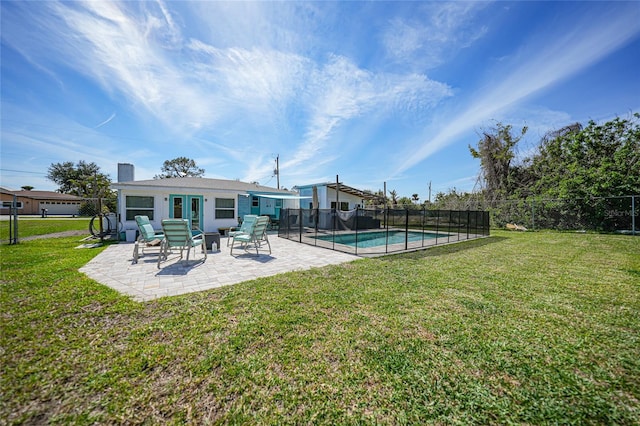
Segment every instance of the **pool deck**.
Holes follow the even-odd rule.
[[[405,242],[384,244],[380,245],[367,247],[342,244],[329,241],[324,241],[314,237],[314,233],[306,233],[302,234],[302,241],[307,244],[332,250],[340,250],[341,252],[352,253],[360,257],[374,257],[405,252],[423,250],[430,247],[438,246],[481,238],[485,238],[487,235],[467,233],[448,233],[438,232],[439,238],[432,237],[413,241],[408,241],[405,246]],[[336,235],[345,234],[353,234],[352,230],[351,231],[337,232]],[[424,234],[431,234],[435,235],[436,233],[424,230]],[[359,234],[362,235],[368,232],[366,231]],[[419,231],[413,231],[412,232],[419,233]],[[396,231],[403,232],[401,229]],[[324,235],[330,236],[329,233]]]
[[[269,239],[272,250],[271,255],[265,245],[257,257],[254,250],[248,252],[235,248],[233,257],[226,245],[228,239],[222,236],[220,249],[216,252],[208,251],[206,261],[202,263],[203,255],[197,248],[194,257],[193,250],[188,262],[180,261],[178,253],[170,254],[168,260],[161,263],[161,269],[157,268],[157,250],[153,250],[139,259],[137,264],[133,263],[133,243],[122,243],[111,245],[79,270],[91,278],[139,301],[147,301],[161,297],[178,295],[211,289],[286,272],[304,270],[327,265],[349,262],[360,258],[354,255],[298,243],[270,234]]]

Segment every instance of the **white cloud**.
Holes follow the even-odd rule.
[[[411,111],[422,113],[438,104],[441,100],[451,95],[451,90],[447,85],[429,79],[421,75],[398,75],[381,73],[375,74],[358,68],[349,59],[342,57],[332,57],[324,67],[315,71],[309,101],[312,106],[303,141],[286,165],[291,169],[304,165],[311,171],[327,163],[317,161],[320,155],[331,155],[329,147],[339,142],[331,137],[333,132],[346,122],[378,109],[389,110],[400,109],[404,113]],[[368,126],[376,127],[376,123],[369,122]]]
[[[513,60],[517,65],[498,74],[488,89],[477,93],[464,110],[446,119],[446,124],[434,132],[429,131],[423,136],[428,142],[410,148],[411,155],[404,155],[395,173],[399,174],[414,166],[444,147],[455,142],[456,138],[499,114],[507,107],[511,108],[533,95],[554,85],[600,60],[626,43],[640,32],[640,22],[635,14],[621,8],[598,15],[598,22],[591,22],[595,17],[574,17],[572,29],[562,28],[562,34],[550,34],[531,43]]]
[[[116,113],[115,112],[111,114],[111,116],[93,128],[96,129],[97,129],[104,126],[114,119],[116,117]]]
[[[417,15],[406,18],[396,17],[391,19],[382,39],[383,44],[389,57],[393,60],[406,66],[411,64],[418,69],[433,68],[440,65],[455,54],[460,49],[468,47],[484,35],[487,31],[487,26],[477,25],[474,21],[478,13],[490,3],[483,2],[434,2],[423,4]]]

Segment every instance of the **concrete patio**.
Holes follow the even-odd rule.
[[[157,268],[157,249],[151,250],[139,259],[137,264],[133,263],[133,243],[118,243],[110,246],[79,270],[91,278],[139,301],[146,301],[165,296],[172,296],[210,289],[291,271],[302,270],[357,260],[357,256],[289,241],[274,234],[268,236],[272,249],[271,255],[265,245],[257,257],[254,250],[245,253],[242,249],[234,249],[234,256],[230,255],[226,237],[221,238],[221,246],[217,252],[208,251],[206,262],[202,263],[203,255],[198,248],[193,256],[193,250],[188,262],[179,260],[179,252],[175,252]]]

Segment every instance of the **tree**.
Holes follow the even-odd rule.
[[[419,200],[419,194],[415,193],[413,194],[412,195],[412,201],[416,203],[417,204]]]
[[[394,205],[394,206],[398,204],[398,195],[396,190],[392,190],[388,192],[391,198],[392,205]]]
[[[398,198],[397,204],[398,206],[399,207],[411,210],[419,210],[423,207],[422,206],[413,202],[413,199],[405,196]]]
[[[480,205],[481,204],[478,199],[478,194],[466,192],[458,192],[456,188],[452,188],[446,193],[440,191],[436,193],[434,201],[431,205],[432,208],[447,210],[478,210],[482,209]]]
[[[46,177],[59,185],[58,192],[75,195],[87,198],[96,198],[100,196],[100,193],[110,186],[110,178],[105,174],[101,172],[99,166],[92,162],[88,163],[81,160],[76,166],[73,162],[55,163],[50,166]]]
[[[26,186],[22,186],[21,189],[25,191],[30,191],[34,189],[34,187],[29,185],[24,185]]]
[[[512,135],[512,125],[503,125],[499,121],[495,127],[484,131],[482,139],[478,143],[478,149],[469,146],[471,154],[474,158],[478,158],[481,162],[482,177],[487,198],[492,201],[506,197],[517,184],[515,170],[510,164],[515,157],[515,147],[527,131],[527,126],[523,127],[519,136]]]
[[[598,124],[591,120],[585,128],[579,125],[572,125],[549,134],[542,140],[537,152],[531,160],[531,173],[536,177],[531,189],[536,193],[553,198],[576,198],[626,196],[640,193],[640,187],[640,114],[636,113],[629,119],[622,120],[618,118],[603,124]]]
[[[93,214],[97,213],[96,200],[101,199],[106,210],[115,211],[116,207],[116,196],[114,192],[110,190],[111,181],[108,175],[100,172],[100,167],[92,162],[90,163],[80,160],[76,166],[73,162],[54,163],[49,167],[47,177],[59,186],[58,192],[74,195],[93,200],[83,204],[89,204],[94,207],[83,207],[82,211],[88,214]]]
[[[160,179],[182,177],[203,177],[205,170],[196,166],[195,160],[184,157],[178,157],[172,160],[165,160],[161,169],[162,174],[154,176],[154,179]]]
[[[492,217],[510,220],[515,217],[525,217],[534,215],[531,203],[523,202],[524,198],[535,197],[536,224],[561,229],[619,229],[628,218],[610,218],[610,212],[628,210],[629,196],[640,193],[640,114],[634,113],[627,119],[616,118],[600,125],[591,120],[586,127],[575,123],[549,133],[542,138],[536,152],[514,166],[515,146],[525,132],[526,127],[518,137],[511,135],[511,127],[500,124],[490,132],[486,132],[477,149],[470,148],[471,154],[481,160],[482,176],[485,186],[480,194],[485,199],[484,207],[492,206]],[[498,206],[497,200],[506,200]]]

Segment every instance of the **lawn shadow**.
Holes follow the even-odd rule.
[[[484,238],[457,242],[435,246],[410,252],[385,255],[379,259],[383,260],[414,259],[419,259],[455,253],[467,250],[486,246],[492,244],[500,243],[509,239],[508,237],[499,236],[492,236]]]

